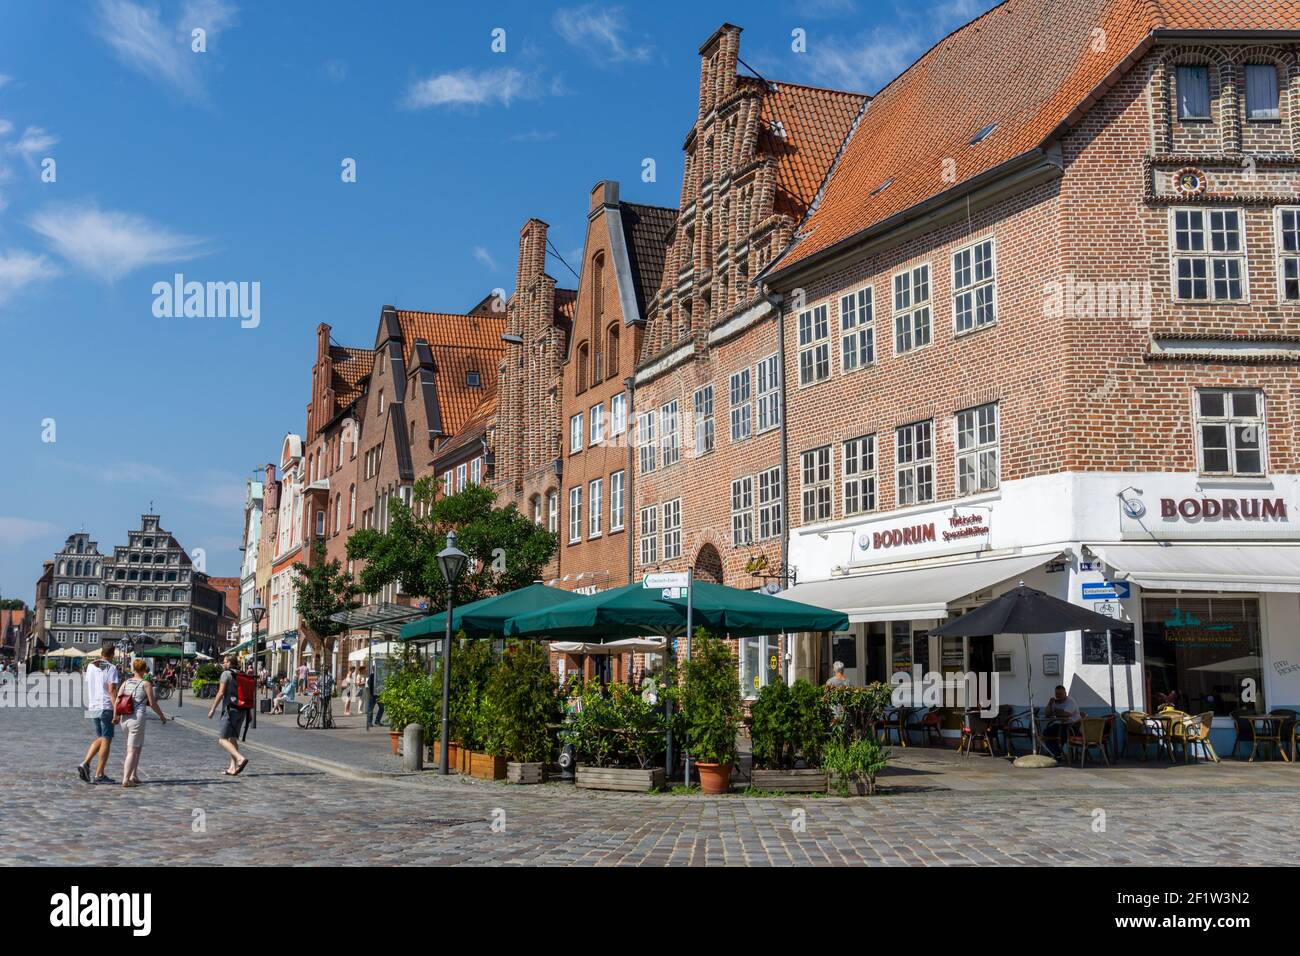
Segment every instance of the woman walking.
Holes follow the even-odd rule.
[[[141,782],[137,774],[145,733],[145,706],[152,708],[164,725],[168,719],[156,702],[151,682],[144,679],[147,669],[147,662],[139,657],[132,664],[133,676],[123,683],[118,692],[118,698],[127,697],[132,700],[132,712],[128,715],[118,715],[113,719],[127,732],[126,752],[122,777],[122,787],[137,787]]]
[[[350,716],[353,700],[357,693],[358,684],[356,668],[350,668],[342,684],[342,694],[344,701],[344,707],[343,716]],[[358,712],[361,709],[358,702]]]

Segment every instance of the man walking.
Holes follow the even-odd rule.
[[[230,764],[222,774],[232,776],[240,774],[246,769],[249,759],[240,753],[238,744],[246,713],[237,706],[238,702],[236,660],[233,655],[228,655],[223,659],[224,669],[220,679],[219,690],[209,711],[208,718],[215,716],[219,703],[223,709],[223,718],[220,728],[219,744],[230,757]]]
[[[91,662],[87,665],[84,677],[86,700],[86,717],[91,720],[95,738],[90,745],[83,761],[77,767],[78,776],[85,783],[112,783],[105,773],[114,732],[113,717],[114,703],[119,682],[118,672],[113,662],[114,646],[106,643],[101,650],[100,658]],[[97,764],[92,778],[91,761],[97,758]]]

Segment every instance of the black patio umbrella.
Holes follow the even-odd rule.
[[[1020,633],[1024,642],[1026,658],[1026,675],[1034,755],[1038,756],[1038,739],[1032,693],[1032,677],[1029,650],[1029,635],[1057,633],[1071,630],[1092,631],[1130,629],[1131,625],[1067,602],[1022,584],[971,611],[932,629],[930,633],[937,636],[973,636]]]

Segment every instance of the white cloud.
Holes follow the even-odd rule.
[[[19,154],[29,163],[34,163],[37,157],[41,157],[58,143],[58,138],[47,132],[43,127],[28,126],[18,141],[6,147],[9,152]],[[4,128],[0,128],[0,134],[7,132]]]
[[[43,255],[39,255],[19,250],[11,250],[6,253],[0,253],[0,302],[3,302],[22,288],[33,283],[49,279],[58,274],[57,268]],[[0,209],[4,206],[3,197],[0,197]]]
[[[29,220],[30,227],[46,238],[54,250],[78,267],[110,282],[145,265],[189,260],[210,253],[203,238],[178,233],[136,215],[84,205],[47,206]]]
[[[542,94],[541,84],[533,77],[515,68],[507,68],[478,71],[466,68],[458,71],[440,74],[412,83],[408,88],[404,103],[410,110],[440,106],[475,106],[498,103],[508,107],[514,99],[536,98]]]
[[[348,70],[346,62],[338,59],[334,59],[327,62],[324,66],[324,71],[327,78],[331,81],[337,83],[341,83],[346,79]]]
[[[0,515],[0,540],[10,544],[21,544],[54,533],[55,527],[51,523],[19,517]]]
[[[149,8],[124,0],[100,0],[98,32],[123,64],[142,74],[172,87],[187,97],[199,98],[203,96],[201,69],[205,57],[210,55],[218,35],[236,22],[236,9],[222,0],[186,0],[175,23],[165,25],[157,8]],[[205,29],[207,53],[195,53],[191,47],[191,33],[196,28]]]
[[[495,260],[484,246],[474,246],[472,252],[474,259],[488,268],[493,271],[498,271],[499,267]]]
[[[0,74],[0,89],[12,82],[14,80],[11,76]]]
[[[598,61],[607,62],[635,61],[644,62],[650,58],[651,48],[646,45],[635,45],[627,39],[628,26],[621,7],[602,7],[596,4],[588,4],[580,7],[558,10],[553,17],[553,25],[562,38],[571,45],[583,50]]]
[[[0,117],[0,136],[6,136],[14,129],[12,122],[6,120]]]

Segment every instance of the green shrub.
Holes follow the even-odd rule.
[[[552,756],[552,738],[548,725],[559,721],[563,712],[556,691],[556,680],[550,669],[548,652],[536,641],[511,642],[501,661],[491,672],[486,689],[488,734],[487,753],[518,762],[548,762]]]
[[[880,723],[891,704],[891,689],[887,684],[875,682],[864,688],[852,687],[825,687],[823,692],[831,713],[831,727],[834,734],[850,741],[874,736],[874,727]]]
[[[435,682],[433,677],[414,667],[407,667],[396,670],[387,677],[383,690],[379,696],[389,720],[391,731],[401,733],[408,724],[417,723],[424,727],[426,740],[438,739],[441,716],[441,684]]]
[[[736,736],[741,724],[742,708],[737,668],[729,646],[700,627],[697,634],[692,658],[681,665],[683,676],[676,696],[681,708],[687,750],[697,762],[725,764],[735,761],[737,751]]]
[[[205,662],[198,665],[195,672],[194,681],[219,681],[224,669],[220,664],[213,662]]]
[[[876,794],[876,779],[878,772],[885,767],[888,757],[888,752],[873,735],[859,739],[847,740],[838,736],[832,736],[827,742],[823,757],[823,765],[830,773],[832,783],[841,796],[849,796],[851,783],[862,781],[869,796]]]
[[[561,742],[573,745],[580,762],[594,767],[631,766],[647,768],[655,764],[664,751],[666,729],[663,716],[659,708],[642,700],[639,694],[625,685],[615,684],[602,688],[598,681],[588,681],[579,692],[580,709],[570,716],[560,735]]]
[[[804,679],[799,679],[791,686],[777,680],[762,688],[752,707],[749,723],[755,766],[765,769],[793,769],[800,760],[810,769],[821,765],[822,751],[830,732],[831,707],[822,690]]]

